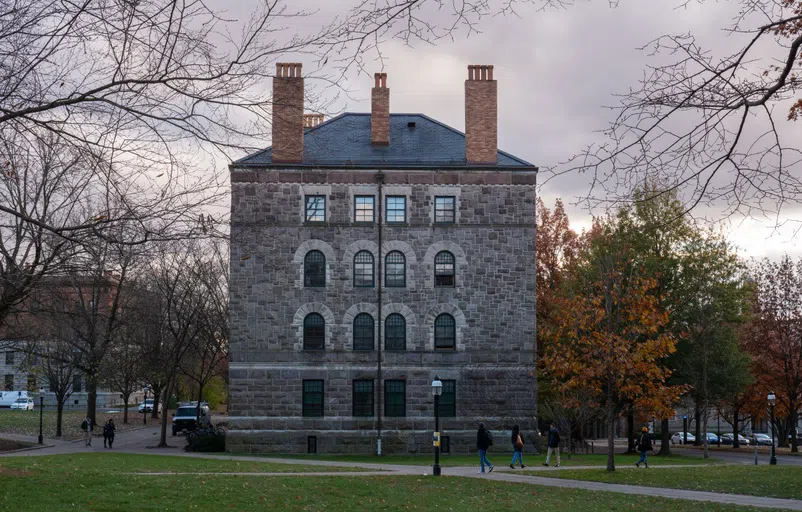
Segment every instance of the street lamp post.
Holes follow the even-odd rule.
[[[435,376],[435,379],[432,383],[432,392],[434,397],[435,419],[435,430],[433,439],[435,459],[433,470],[433,476],[441,476],[440,457],[440,444],[441,440],[439,428],[439,401],[442,390],[442,383],[439,378],[439,376]]]
[[[38,444],[43,444],[43,418],[44,396],[45,388],[40,388],[39,392],[40,404],[40,422],[39,429]]]
[[[688,441],[687,436],[688,424],[687,415],[683,415],[683,437],[684,435],[683,441],[683,445],[687,445]]]
[[[146,404],[148,393],[148,387],[146,386],[142,388],[144,392],[143,407],[143,425],[147,426],[147,408]]]
[[[775,431],[774,405],[775,407],[776,398],[773,392],[770,392],[767,398],[769,404],[770,410],[771,429],[772,437],[770,465],[776,465],[777,463],[775,448],[774,429]]]

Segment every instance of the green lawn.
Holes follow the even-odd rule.
[[[802,479],[802,466],[770,466],[766,465],[756,466],[743,465],[733,466],[729,465],[693,468],[639,469],[633,467],[619,468],[615,473],[609,473],[605,470],[571,470],[540,472],[530,472],[539,476],[570,479],[682,489],[751,495],[782,498],[802,499],[802,488],[799,484]]]
[[[744,511],[749,509],[721,505],[579,490],[556,489],[472,478],[400,476],[372,477],[279,477],[191,475],[171,476],[139,476],[126,473],[141,470],[232,470],[232,461],[208,460],[103,453],[74,456],[23,457],[0,459],[0,510],[18,511],[43,510],[54,512],[65,510],[146,510],[151,511],[188,510],[375,511],[415,510],[494,511],[548,510],[565,511],[634,510],[696,512],[701,510],[720,511]]]
[[[0,412],[0,437],[5,433],[33,436],[39,436],[39,419],[40,413],[38,409],[33,411],[22,411],[3,409]],[[79,428],[86,415],[85,410],[70,410],[63,413],[62,425],[63,429],[63,438],[68,440],[81,438],[84,432]],[[97,419],[101,426],[110,418],[114,419],[118,433],[142,426],[142,415],[129,410],[129,424],[123,424],[123,413],[108,413],[98,410]],[[45,438],[54,438],[56,431],[56,411],[45,409],[43,415],[43,432]],[[95,435],[102,435],[102,430],[99,426],[95,431]],[[157,421],[148,417],[148,423]]]
[[[296,455],[286,454],[276,455],[264,454],[263,457],[270,457],[345,462],[411,465],[419,465],[424,466],[433,464],[433,454],[419,455],[386,455],[379,457],[372,455],[310,455],[302,454]],[[591,465],[606,466],[607,454],[574,455],[570,458],[564,453],[561,458],[561,466],[584,466]],[[673,455],[668,457],[662,457],[654,456],[650,457],[650,464],[659,465],[671,464],[696,465],[710,464],[717,461],[710,459],[706,461],[699,457]],[[441,466],[445,467],[466,466],[479,466],[478,455],[455,455],[441,455]],[[513,453],[491,453],[487,455],[489,460],[499,468],[508,467]],[[545,460],[545,455],[524,454],[524,464],[533,466],[542,464]],[[638,459],[638,455],[622,455],[616,455],[617,464],[633,465]]]

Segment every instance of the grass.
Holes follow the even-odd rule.
[[[639,469],[632,467],[618,469],[613,473],[609,473],[605,470],[572,470],[537,472],[527,472],[538,476],[656,487],[718,492],[781,498],[802,499],[802,488],[798,485],[802,478],[802,466],[763,466],[729,465],[687,469],[683,468],[669,468],[653,470]]]
[[[0,437],[4,433],[32,436],[39,436],[39,419],[40,413],[38,409],[33,411],[22,411],[3,409],[0,412]],[[114,419],[118,433],[140,427],[142,423],[142,415],[129,410],[129,424],[123,424],[123,412],[108,413],[98,410],[97,419],[100,425],[94,430],[95,435],[102,436],[102,425],[110,418]],[[83,438],[83,431],[79,428],[86,415],[84,410],[63,411],[62,425],[63,433],[62,439],[70,440]],[[43,414],[43,433],[45,438],[54,438],[56,433],[56,424],[57,412],[46,408]],[[156,421],[149,418],[147,422]]]
[[[301,454],[297,455],[287,454],[274,455],[268,454],[247,454],[251,456],[257,456],[342,462],[411,465],[427,466],[433,464],[433,454],[411,455],[384,455],[380,457],[373,455],[311,455]],[[607,454],[574,455],[569,459],[566,453],[561,456],[561,465],[566,467],[575,466],[606,466]],[[666,457],[650,457],[650,464],[658,465],[673,464],[702,465],[716,462],[710,460],[706,461],[699,457],[676,455]],[[479,465],[478,455],[470,455],[456,454],[441,456],[440,462],[442,467],[475,466]],[[500,468],[509,465],[513,453],[491,453],[487,457]],[[524,463],[528,465],[539,465],[545,462],[545,455],[524,454]],[[632,465],[639,459],[638,455],[622,455],[616,455],[616,463]]]
[[[716,504],[579,490],[560,489],[472,478],[443,477],[438,479],[414,476],[353,477],[343,476],[310,477],[278,476],[273,477],[189,475],[173,476],[142,476],[126,474],[132,471],[145,469],[151,471],[170,469],[231,470],[229,461],[104,453],[73,456],[19,457],[0,459],[0,510],[18,511],[43,510],[54,512],[65,510],[142,510],[146,511],[203,510],[361,511],[442,510],[491,512],[513,510],[599,511],[633,509],[637,510],[690,512],[709,511],[744,511],[749,509]]]

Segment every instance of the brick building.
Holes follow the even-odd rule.
[[[376,74],[371,113],[347,113],[324,122],[319,115],[303,115],[303,81],[300,64],[279,64],[274,81],[273,146],[231,164],[232,191],[230,392],[228,450],[242,452],[374,452],[379,438],[384,452],[430,451],[434,419],[431,381],[438,375],[445,385],[440,408],[444,450],[465,452],[474,449],[476,426],[481,420],[497,432],[518,424],[532,432],[536,422],[535,341],[535,165],[497,150],[497,86],[492,66],[470,66],[465,86],[466,134],[421,114],[391,114],[386,74]]]

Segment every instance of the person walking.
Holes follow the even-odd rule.
[[[85,440],[85,446],[91,446],[91,438],[93,429],[93,425],[91,419],[87,416],[81,425],[82,430],[84,430],[85,434],[84,436]]]
[[[522,454],[524,445],[523,436],[518,425],[515,425],[512,430],[511,438],[511,442],[513,446],[514,454],[510,466],[513,470],[516,467],[514,466],[516,459],[520,462],[520,467],[523,468],[527,467],[523,464]]]
[[[640,468],[640,463],[644,463],[645,467],[648,468],[648,464],[647,457],[648,452],[653,450],[652,444],[651,437],[646,426],[643,426],[641,432],[641,433],[637,440],[636,445],[640,453],[640,457],[639,461],[635,465]]]
[[[548,435],[548,443],[547,457],[545,463],[542,464],[548,467],[549,465],[552,453],[556,453],[556,458],[557,462],[556,467],[560,467],[560,436],[559,432],[555,423],[551,423],[550,428]]]
[[[103,429],[104,443],[104,447],[111,449],[114,441],[116,426],[115,426],[113,418],[110,418],[105,424]]]
[[[494,468],[493,464],[487,459],[486,452],[493,443],[492,436],[489,431],[486,430],[484,423],[480,423],[477,433],[477,448],[479,453],[481,470],[480,473],[484,474],[486,464],[489,468],[488,472],[492,472]]]

